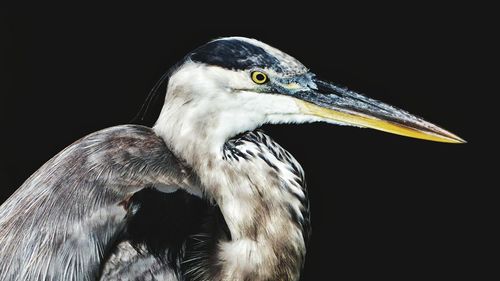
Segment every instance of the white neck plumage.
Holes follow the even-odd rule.
[[[173,152],[196,172],[200,179],[203,190],[208,197],[217,203],[230,230],[232,241],[220,242],[217,254],[218,260],[222,260],[220,270],[214,278],[224,280],[298,280],[305,253],[304,231],[308,226],[308,210],[302,170],[294,158],[261,132],[244,134],[240,140],[228,140],[240,132],[225,125],[222,120],[226,120],[221,112],[216,109],[206,111],[207,106],[192,104],[196,101],[188,101],[177,97],[175,90],[181,90],[170,85],[166,103],[154,128],[157,134],[162,137]],[[256,126],[249,123],[247,128],[240,123],[239,128],[252,129]]]

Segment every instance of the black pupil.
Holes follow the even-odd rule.
[[[265,80],[265,76],[264,75],[259,73],[259,74],[256,75],[256,79],[261,82]]]

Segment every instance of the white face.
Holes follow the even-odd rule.
[[[194,119],[193,122],[209,119],[213,122],[221,123],[218,127],[221,137],[228,138],[242,132],[255,129],[265,123],[290,123],[295,122],[299,123],[317,121],[317,118],[303,114],[296,98],[279,94],[273,94],[269,92],[270,87],[266,84],[277,83],[283,77],[271,70],[256,69],[248,70],[230,70],[216,66],[209,66],[191,62],[186,62],[170,79],[165,105],[170,110],[176,110],[175,105],[182,109],[182,104],[189,102],[189,110],[186,105],[185,114]],[[251,79],[253,71],[260,71],[267,75],[268,83],[258,84]],[[297,85],[285,85],[282,87],[297,87]]]

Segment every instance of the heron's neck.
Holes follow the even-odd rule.
[[[221,122],[216,113],[199,116],[187,109],[184,111],[180,103],[168,110],[163,110],[161,117],[155,126],[155,130],[166,142],[177,156],[185,160],[198,175],[208,197],[212,199],[218,204],[230,231],[232,240],[221,243],[217,253],[218,259],[223,261],[218,277],[222,280],[294,280],[298,277],[305,253],[305,235],[308,227],[308,210],[302,170],[295,159],[267,136],[259,132],[251,132],[238,139],[229,139],[233,136],[227,136],[228,131],[217,125]]]
[[[177,157],[185,161],[190,166],[196,170],[212,169],[211,165],[217,160],[221,159],[225,142],[232,137],[242,132],[252,130],[261,124],[256,124],[248,114],[241,113],[243,116],[233,113],[231,117],[226,116],[227,113],[217,107],[218,102],[213,102],[213,104],[204,104],[204,101],[188,100],[184,98],[177,98],[185,95],[178,93],[183,89],[173,89],[169,88],[167,95],[167,99],[153,130],[162,138]],[[227,120],[235,120],[231,122],[227,122]]]

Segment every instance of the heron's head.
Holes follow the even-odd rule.
[[[194,131],[200,132],[209,129],[223,140],[245,131],[254,129],[266,123],[288,123],[323,122],[369,128],[410,137],[442,142],[457,143],[465,142],[457,136],[439,127],[397,108],[319,79],[296,59],[268,45],[256,40],[239,37],[229,37],[212,41],[191,52],[170,76],[165,104],[156,127],[162,126],[162,122],[180,123],[178,134],[190,134]]]

